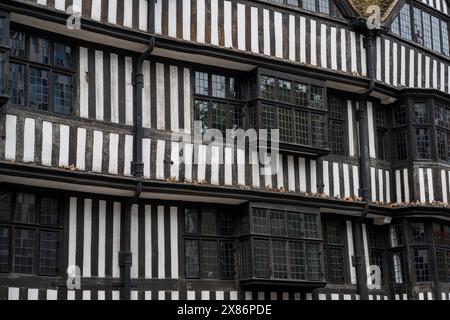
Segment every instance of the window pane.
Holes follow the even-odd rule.
[[[305,237],[308,238],[313,239],[317,239],[319,238],[319,234],[318,229],[319,231],[318,219],[316,215],[308,214],[304,214],[304,227]]]
[[[450,127],[450,123],[449,121],[450,119],[449,112],[445,107],[441,106],[435,106],[434,113],[435,123],[436,125],[441,127],[448,128]]]
[[[345,154],[344,143],[344,136],[345,138],[344,128],[343,124],[331,122],[330,125],[330,136],[332,153],[336,155],[343,155]]]
[[[43,110],[48,110],[48,73],[47,71],[35,68],[30,68],[29,92],[28,96],[29,98],[29,107],[38,109]]]
[[[289,243],[289,248],[290,270],[290,276],[292,279],[305,280],[306,276],[305,264],[305,260],[304,247],[302,243]]]
[[[262,234],[269,234],[268,223],[268,211],[267,209],[257,208],[253,208],[252,216],[253,232],[253,233]]]
[[[396,247],[401,246],[404,244],[403,227],[402,225],[398,224],[396,225],[391,225],[390,227],[390,231],[391,247]]]
[[[280,137],[280,141],[288,143],[294,142],[294,138],[293,123],[292,118],[293,120],[293,110],[291,109],[279,108],[278,111],[278,123],[280,131],[279,132]]]
[[[55,42],[54,45],[54,61],[53,61],[56,66],[58,66],[66,68],[71,68],[72,66],[72,51],[71,47],[61,43]]]
[[[251,245],[249,240],[248,240],[241,243],[241,256],[242,264],[241,262],[242,273],[242,277],[244,278],[248,278],[252,276],[252,271],[251,264],[252,266],[251,258],[252,260],[251,251]]]
[[[423,44],[427,47],[431,49],[432,48],[431,23],[430,16],[428,13],[422,12],[423,13],[422,17],[423,23]]]
[[[324,89],[320,87],[315,86],[311,86],[310,91],[311,89],[311,107],[316,109],[320,109],[322,110],[325,108],[324,103]]]
[[[33,264],[35,249],[35,231],[29,230],[17,229],[15,230],[14,249],[14,273],[32,274],[34,271]]]
[[[202,130],[206,130],[209,129],[210,125],[210,110],[208,102],[199,100],[195,100],[195,112],[196,118],[195,120],[200,122]]]
[[[226,80],[225,76],[216,75],[212,75],[212,96],[221,98],[225,98],[226,96]]]
[[[391,26],[391,31],[395,34],[400,35],[399,25],[399,21],[397,17],[392,21]]]
[[[342,102],[339,98],[335,97],[331,97],[330,102],[330,118],[338,119],[342,119],[343,118],[342,107]]]
[[[235,246],[234,242],[228,241],[221,241],[220,244],[220,257],[221,275],[221,279],[226,280],[234,279],[235,277],[234,264],[234,258]]]
[[[414,104],[414,123],[419,124],[424,124],[424,123],[428,122],[427,119],[426,104],[424,103],[418,103]]]
[[[186,240],[185,243],[185,248],[186,270],[186,278],[198,278],[200,277],[199,266],[199,244],[198,246],[199,241],[195,240]]]
[[[221,211],[219,215],[219,235],[228,236],[232,236],[234,232],[232,214],[229,212],[225,212]]]
[[[303,9],[310,11],[316,12],[314,11],[316,11],[316,7],[315,2],[317,0],[305,0],[301,1],[303,2]]]
[[[446,161],[447,161],[448,152],[447,147],[447,133],[443,132],[438,130],[436,133],[437,137],[437,143],[438,153],[439,159]]]
[[[436,52],[441,52],[441,42],[440,31],[441,31],[439,19],[433,16],[432,16],[431,20],[432,22],[432,26],[433,36],[432,34],[433,42],[433,50],[438,51]]]
[[[414,250],[414,262],[416,274],[416,278],[417,282],[429,282],[430,280],[430,276],[428,258],[428,251],[423,249],[418,249]]]
[[[310,141],[309,140],[309,131],[308,114],[305,112],[295,110],[295,136],[297,139],[296,143],[303,145],[309,145]]]
[[[447,266],[447,252],[445,251],[437,250],[436,253],[437,266],[438,276],[440,282],[446,282],[450,281],[450,272],[448,275],[448,269],[450,266]],[[450,254],[450,250],[448,253]]]
[[[0,192],[0,221],[8,221],[11,219],[12,201],[12,194],[8,192],[2,192],[4,191]]]
[[[386,133],[383,131],[378,130],[377,133],[377,158],[381,160],[386,160],[386,150],[385,146],[386,140]]]
[[[328,244],[339,245],[344,244],[344,239],[342,236],[342,232],[343,228],[342,224],[338,221],[328,220],[324,225],[324,226],[326,230],[325,236],[326,234],[326,241]]]
[[[10,228],[0,227],[0,272],[8,272],[10,263],[9,258],[10,236]]]
[[[272,241],[272,248],[273,270],[273,277],[279,279],[287,279],[287,261],[286,242],[282,241]]]
[[[217,129],[225,133],[227,129],[231,129],[228,125],[227,112],[228,114],[228,107],[226,103],[212,102],[211,115],[211,128]]]
[[[431,159],[431,141],[429,131],[428,129],[417,129],[416,132],[416,139],[417,157],[420,159]]]
[[[58,74],[54,74],[53,90],[54,106],[54,111],[58,113],[67,114],[72,114],[72,77]]]
[[[202,209],[201,224],[202,222],[202,234],[209,235],[216,235],[217,231],[216,210],[212,209]]]
[[[291,87],[292,85],[290,81],[283,80],[279,79],[278,82],[278,100],[283,102],[290,103],[291,103]]]
[[[394,125],[395,127],[402,126],[406,124],[406,116],[405,107],[404,105],[394,106]]]
[[[286,235],[285,224],[285,216],[284,211],[278,210],[270,210],[270,219],[271,231],[271,235],[276,236],[284,236]]]
[[[289,237],[300,238],[302,238],[304,235],[302,224],[302,216],[300,213],[294,212],[287,212],[287,216],[288,234]]]
[[[406,160],[408,159],[407,144],[407,136],[406,131],[402,131],[394,133],[394,149],[396,157],[397,160],[401,161]]]
[[[268,248],[269,248],[269,240],[255,240],[254,243],[255,266],[255,277],[260,278],[270,278],[270,270],[269,266],[270,262],[269,252]]]
[[[195,93],[198,94],[207,95],[209,94],[208,85],[208,78],[209,78],[207,73],[199,72],[195,72]]]
[[[307,270],[308,276],[308,280],[314,281],[318,281],[322,280],[321,264],[320,260],[320,256],[321,254],[319,245],[315,244],[306,244]]]
[[[4,95],[5,91],[4,73],[5,63],[5,54],[1,52],[0,53],[0,95]]]
[[[423,45],[423,40],[422,21],[422,14],[420,9],[416,8],[414,8],[414,19],[415,25],[414,23],[415,31],[414,29],[415,35],[415,39],[418,43]]]
[[[339,284],[341,283],[345,283],[344,270],[344,250],[336,248],[326,248],[325,251],[327,276],[327,280],[331,283]]]
[[[17,193],[16,197],[15,220],[17,222],[31,223],[35,223],[36,219],[35,218],[35,196],[31,194]]]
[[[376,108],[376,123],[378,127],[380,127],[384,128],[386,125],[386,111],[384,107],[378,106]]]
[[[230,82],[229,93],[231,98],[238,99],[240,98],[240,84],[238,80],[232,77],[230,78]]]
[[[302,84],[298,83],[295,83],[294,86],[294,94],[295,104],[299,106],[305,106],[305,108],[308,104],[308,90],[307,85]]]
[[[406,3],[402,8],[400,12],[400,19],[401,35],[405,38],[411,40],[411,27],[410,10],[410,6]]]
[[[411,223],[410,225],[411,233],[411,237],[413,242],[416,243],[425,243],[425,228],[423,223]]]
[[[21,65],[13,63],[10,63],[9,78],[9,94],[10,100],[8,101],[12,104],[20,105],[24,105],[25,102],[24,97],[24,83],[25,71],[24,73],[25,67]]]
[[[58,200],[53,198],[42,198],[41,200],[40,217],[40,223],[46,225],[58,225]]]
[[[325,116],[321,115],[313,114],[311,115],[312,135],[312,141],[314,146],[319,147],[325,147],[326,143],[325,133],[326,125],[325,120]]]
[[[384,259],[382,251],[371,249],[370,252],[370,258],[369,256],[370,265],[374,265],[379,267],[380,269],[381,275],[381,279],[383,283],[384,277]]]
[[[442,41],[442,53],[448,56],[449,56],[450,53],[449,48],[449,39],[448,28],[448,24],[445,22],[441,20]]]
[[[45,39],[39,38],[33,36],[31,37],[30,52],[30,60],[36,62],[45,64],[49,64],[50,60],[50,50],[49,41]]]
[[[10,35],[10,50],[11,56],[25,58],[25,33],[24,33],[17,31],[11,30]]]
[[[201,278],[208,279],[218,279],[218,254],[217,241],[202,241],[201,265]]]
[[[330,7],[329,0],[318,0],[319,2],[319,12],[322,13],[329,14],[330,12]]]
[[[188,233],[198,233],[198,211],[195,209],[186,209],[185,212],[185,232]]]
[[[265,76],[261,76],[260,79],[260,93],[261,97],[270,100],[276,100],[276,82],[275,78]]]
[[[393,256],[394,279],[394,280],[396,284],[403,284],[405,281],[405,269],[404,256],[402,252],[398,252],[400,253],[394,253]]]
[[[56,275],[57,263],[57,253],[58,237],[58,233],[54,232],[40,232],[40,239],[39,262],[39,273],[43,275]]]
[[[0,18],[0,44],[3,44],[5,40],[5,18],[1,17]]]
[[[274,107],[267,105],[262,105],[261,108],[261,128],[264,129],[272,129],[276,128],[276,110]]]

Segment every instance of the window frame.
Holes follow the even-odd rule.
[[[22,108],[36,112],[40,112],[48,114],[70,117],[75,115],[76,91],[76,78],[77,72],[75,63],[77,55],[76,50],[77,46],[63,38],[44,31],[32,29],[22,25],[13,24],[10,29],[20,32],[25,33],[25,57],[20,57],[9,54],[9,65],[14,64],[20,65],[24,67],[23,82],[24,80],[24,104],[18,104],[12,103],[10,98],[9,105],[18,108]],[[30,71],[32,68],[48,72],[48,93],[47,110],[29,106]],[[64,113],[56,111],[55,106],[55,101],[54,83],[57,74],[71,78],[71,104],[69,113]],[[49,42],[49,63],[47,64],[32,61],[30,57],[31,37],[43,38]],[[54,62],[54,51],[55,43],[61,43],[71,48],[71,56],[70,67],[57,66]],[[8,86],[8,95],[9,93],[9,84]]]
[[[13,188],[12,190],[0,190],[2,192],[11,193],[11,210],[9,220],[0,220],[0,227],[9,230],[8,272],[0,272],[0,274],[8,274],[34,276],[59,277],[62,273],[62,262],[63,256],[62,247],[64,236],[64,225],[65,199],[56,195],[48,197],[48,193],[38,192],[31,190],[21,190]],[[14,243],[17,230],[33,231],[35,233],[34,238],[34,252],[33,256],[32,273],[21,273],[15,272],[15,263],[16,247]],[[41,272],[40,258],[41,246],[40,236],[42,232],[49,232],[57,234],[56,251],[56,257],[55,274],[50,274]],[[35,196],[35,221],[31,223],[27,222],[16,221],[14,216],[16,210],[18,194],[26,194]],[[57,216],[58,220],[57,224],[53,225],[44,224],[40,220],[41,206],[42,200],[48,198],[57,200],[58,208]]]
[[[336,156],[344,157],[348,157],[349,153],[348,146],[348,110],[346,106],[346,100],[341,98],[338,94],[334,94],[330,92],[328,94],[328,110],[329,108],[328,125],[330,146],[330,153]],[[335,149],[335,136],[332,128],[334,125],[338,125],[342,126],[342,146],[339,152]],[[332,110],[332,99],[336,99],[339,100],[341,108],[341,117],[335,117]]]
[[[9,52],[10,54],[9,45],[10,23],[9,13],[4,12],[0,11],[0,18],[4,19],[4,35],[3,42],[0,41],[0,54],[4,55],[4,62],[3,67],[0,71],[3,75],[3,83],[0,83],[0,94],[1,100],[5,100],[8,95],[8,90],[9,68]]]

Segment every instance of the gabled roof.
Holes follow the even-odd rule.
[[[400,0],[349,0],[350,3],[354,10],[362,17],[366,17],[371,15],[367,13],[367,8],[372,5],[378,5],[381,9],[381,17],[383,21],[388,17],[392,10],[399,1]]]

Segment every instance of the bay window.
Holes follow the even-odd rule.
[[[12,29],[10,33],[10,45],[9,82],[9,103],[13,105],[20,106],[63,114],[72,114],[73,110],[73,77],[75,73],[73,69],[72,60],[72,47],[66,44],[20,30]]]
[[[436,249],[436,261],[438,278],[439,282],[450,283],[450,225],[442,223],[433,223],[432,227],[433,231],[433,235],[434,245]]]
[[[263,73],[258,75],[258,91],[257,100],[252,107],[254,113],[258,115],[252,125],[261,129],[279,129],[280,139],[281,143],[321,149],[326,149],[328,146],[327,123],[327,107],[325,89],[319,83],[303,82],[285,77],[277,77]]]
[[[244,282],[248,282],[260,280],[319,282],[323,282],[322,267],[320,229],[320,222],[317,214],[294,207],[278,207],[267,205],[252,204],[242,220],[242,235],[239,243],[241,260],[241,272]]]

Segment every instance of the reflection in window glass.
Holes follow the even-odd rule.
[[[48,110],[48,95],[49,85],[48,81],[49,77],[48,72],[44,70],[35,68],[30,68],[30,76],[29,87],[28,91],[29,91],[28,97],[29,101],[28,103],[29,107],[34,108],[41,110]]]
[[[186,240],[185,243],[185,248],[186,270],[186,277],[189,278],[198,278],[200,277],[199,258],[199,246],[198,248],[199,241],[197,240]]]
[[[218,250],[216,241],[202,241],[201,268],[201,278],[206,279],[218,279]]]
[[[195,93],[198,94],[207,95],[209,94],[208,79],[208,75],[207,73],[199,72],[195,72]]]
[[[198,233],[198,211],[194,209],[186,209],[185,212],[185,232],[188,233]]]
[[[423,124],[427,122],[427,118],[426,105],[425,103],[416,103],[414,106],[414,115],[415,115],[414,119],[414,123],[419,124]]]
[[[400,11],[400,23],[401,33],[404,38],[411,40],[412,36],[411,35],[411,27],[410,22],[411,24],[410,15],[410,6],[407,4],[405,4]]]
[[[272,241],[272,248],[273,270],[273,277],[277,279],[287,279],[288,275],[287,271],[287,267],[286,242],[282,241]]]
[[[12,201],[12,194],[9,192],[0,191],[0,221],[8,221],[11,219]]]
[[[399,253],[394,253],[392,258],[393,258],[394,279],[395,283],[398,284],[403,284],[405,281],[405,265],[404,256],[402,252],[397,252]]]
[[[431,280],[429,268],[428,255],[428,251],[425,249],[415,249],[414,252],[414,263],[416,275],[416,278],[417,282],[428,282]]]
[[[42,198],[40,202],[40,223],[46,225],[57,225],[58,223],[58,200],[53,198]]]
[[[270,258],[268,249],[269,247],[269,240],[254,240],[254,245],[255,267],[255,276],[258,278],[270,278]]]
[[[36,223],[35,210],[35,201],[36,203],[35,196],[32,194],[18,193],[16,196],[15,219],[13,219],[17,222],[30,223]]]
[[[315,244],[306,244],[306,250],[308,277],[309,280],[314,281],[319,281],[322,279],[321,264],[320,258],[321,254],[319,245]]]
[[[49,64],[50,60],[50,48],[49,41],[45,39],[39,38],[33,36],[31,37],[30,52],[30,58],[32,61],[44,64]]]
[[[72,52],[71,47],[61,43],[55,42],[54,45],[54,59],[53,63],[57,66],[63,67],[66,68],[70,68],[71,66],[72,56]]]
[[[225,98],[226,96],[226,80],[225,76],[215,75],[213,73],[212,78],[212,96],[221,98]]]
[[[311,115],[312,135],[312,144],[317,147],[325,147],[326,145],[325,128],[326,127],[325,116],[323,115],[313,114]]]
[[[54,74],[53,90],[54,94],[53,96],[54,102],[54,111],[59,113],[66,114],[72,114],[72,77],[58,74]]]
[[[56,274],[57,268],[57,254],[58,234],[54,232],[47,232],[41,231],[39,234],[40,237],[39,242],[40,249],[39,254],[39,273],[43,275],[51,275]]]
[[[416,129],[416,141],[417,155],[419,159],[431,159],[431,142],[430,138],[429,129]]]
[[[25,58],[25,47],[26,49],[25,41],[26,37],[24,33],[17,31],[11,30],[10,37],[10,50],[11,56]]]
[[[17,105],[24,105],[25,103],[24,81],[25,73],[25,69],[24,65],[17,64],[13,63],[10,63],[9,78],[9,99],[10,97],[9,103]]]

